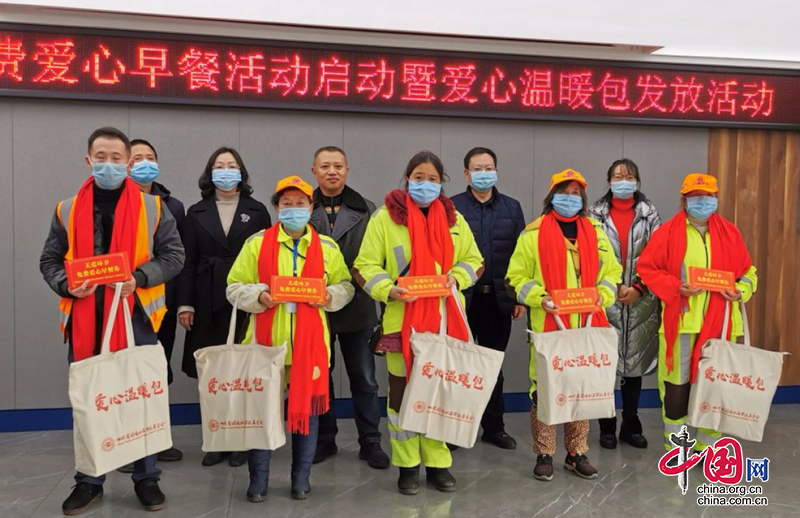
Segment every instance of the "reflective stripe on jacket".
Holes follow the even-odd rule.
[[[136,246],[133,259],[134,269],[150,261],[154,255],[153,251],[154,237],[160,223],[162,202],[160,197],[140,193],[141,199]],[[161,283],[150,287],[137,287],[135,294],[147,318],[150,322],[154,331],[158,332],[167,310],[166,303],[165,285]],[[72,221],[77,195],[59,203],[56,212],[58,219],[67,233],[68,245],[65,260],[72,260],[74,256],[74,234],[72,226]],[[60,322],[62,333],[67,337],[67,327],[75,299],[68,297],[62,297],[59,304],[60,312]]]
[[[383,322],[383,333],[388,334],[401,331],[404,313],[404,303],[393,299],[389,300],[388,295],[399,275],[413,259],[411,255],[411,246],[408,228],[393,221],[386,207],[380,207],[373,216],[368,225],[359,254],[354,263],[354,269],[364,282],[363,290],[374,299],[387,304]],[[456,214],[456,224],[449,229],[454,247],[453,269],[449,272],[441,272],[441,267],[437,264],[437,273],[451,273],[456,280],[461,291],[475,284],[483,268],[483,260],[469,226],[461,214]]]

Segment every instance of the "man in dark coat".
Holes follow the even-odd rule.
[[[130,229],[123,224],[117,225],[117,209],[126,210],[135,185],[127,177],[132,165],[130,143],[126,135],[114,127],[97,129],[89,138],[86,161],[92,171],[92,183],[86,182],[77,196],[64,200],[58,204],[40,260],[40,269],[46,282],[62,299],[62,323],[69,342],[68,360],[80,360],[98,353],[105,316],[104,303],[109,288],[86,282],[77,288],[69,288],[64,259],[75,254],[79,257],[105,254],[115,247],[114,237],[119,232],[119,243],[124,243]],[[147,232],[155,231],[148,252],[148,259],[135,268],[130,279],[122,283],[121,295],[138,297],[142,294],[160,292],[164,284],[180,272],[184,259],[184,251],[174,218],[160,198],[144,194],[140,210],[147,220]],[[136,495],[146,510],[155,511],[164,508],[165,498],[158,485],[161,472],[156,466],[156,455],[151,455],[135,462],[132,476]],[[66,515],[80,514],[102,498],[105,476],[94,477],[78,472],[75,477],[76,484],[61,508]],[[132,317],[135,344],[154,344],[157,340],[155,329],[157,325],[159,309],[147,308],[135,302]],[[89,253],[81,250],[84,235],[91,231],[93,239]],[[90,321],[94,312],[94,332],[84,324]],[[138,243],[143,237],[136,228],[134,238]],[[82,221],[89,214],[94,228],[86,221]],[[132,255],[134,251],[123,247],[121,251]],[[91,213],[87,204],[90,200],[92,204]]]
[[[160,173],[157,153],[153,145],[144,139],[133,139],[131,143],[131,153],[133,164],[130,175],[140,188],[142,192],[160,197],[175,220],[179,232],[185,215],[184,205],[176,198],[172,197],[171,192],[161,184],[155,181]],[[173,278],[166,283],[166,303],[167,311],[157,335],[158,339],[165,351],[168,369],[168,383],[172,384],[173,374],[171,366],[171,359],[174,346],[177,323],[177,278]],[[158,454],[158,460],[164,462],[180,461],[184,454],[178,449],[173,447]],[[133,464],[118,469],[124,473],[132,472]]]
[[[329,314],[331,344],[338,340],[350,383],[356,423],[359,435],[360,458],[367,461],[369,466],[378,469],[387,469],[390,460],[380,447],[381,435],[378,429],[381,417],[373,354],[369,347],[369,338],[378,320],[374,301],[354,282],[356,291],[354,299],[342,310]],[[349,268],[351,268],[360,248],[370,216],[375,210],[375,205],[346,185],[349,169],[344,151],[336,147],[331,146],[321,148],[315,153],[312,171],[319,186],[314,193],[314,209],[310,222],[319,233],[330,236],[337,242]],[[332,375],[334,363],[332,354],[330,386],[331,405],[329,412],[320,417],[318,445],[314,462],[318,463],[337,453],[335,438],[338,431],[334,407],[334,388]]]
[[[487,148],[477,147],[469,151],[464,158],[464,176],[470,185],[465,192],[452,197],[455,206],[468,222],[485,262],[484,272],[473,288],[465,292],[469,324],[479,345],[505,352],[510,336],[512,319],[519,320],[525,313],[524,307],[517,304],[507,293],[504,280],[517,239],[526,225],[519,201],[500,193],[495,185],[497,178],[497,158],[494,152]],[[504,449],[516,449],[516,441],[506,433],[504,427],[503,376],[502,369],[481,423],[483,430],[482,440]]]

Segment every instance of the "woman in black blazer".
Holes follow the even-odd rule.
[[[200,348],[226,343],[232,308],[226,299],[227,276],[232,265],[247,239],[252,235],[271,226],[271,219],[264,205],[251,197],[252,190],[246,168],[238,152],[232,148],[222,147],[212,154],[198,183],[203,199],[188,209],[181,231],[186,252],[185,266],[178,279],[178,320],[187,331],[183,354],[183,370],[189,377],[198,378],[193,353]],[[205,455],[202,465],[211,466],[223,461],[227,453],[213,452]],[[247,461],[247,452],[237,452],[229,457],[230,466],[240,466]],[[241,311],[237,318],[239,329],[247,318]]]

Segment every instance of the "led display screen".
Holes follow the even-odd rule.
[[[523,56],[457,53],[252,40],[223,40],[212,37],[34,27],[0,24],[0,95],[236,106],[530,119],[714,126],[800,127],[800,75],[792,71],[664,65],[609,61],[583,61]]]

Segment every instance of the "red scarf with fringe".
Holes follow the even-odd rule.
[[[297,303],[297,314],[292,353],[292,363],[290,372],[287,421],[290,432],[308,435],[310,416],[325,414],[329,409],[329,373],[327,349],[325,345],[323,321],[319,309],[306,303]],[[282,245],[278,240],[281,224],[278,223],[265,231],[258,261],[259,283],[270,284],[272,275],[279,275],[279,251]],[[320,279],[325,277],[324,259],[318,233],[307,225],[307,231],[312,235],[301,276]],[[264,345],[272,345],[273,324],[278,305],[255,316],[257,343]],[[315,369],[318,369],[319,375],[315,378]]]
[[[454,258],[454,248],[445,207],[440,198],[436,200],[429,206],[427,218],[406,193],[407,226],[411,245],[411,263],[409,276],[437,275],[436,264],[440,265],[442,272],[447,273],[452,269]],[[409,379],[413,363],[413,353],[410,346],[410,337],[412,328],[417,332],[439,332],[441,320],[440,305],[440,298],[432,297],[424,297],[405,305],[403,324],[401,333],[403,354],[406,368],[406,379]],[[462,340],[468,340],[468,328],[452,295],[445,298],[447,312],[447,335]]]
[[[542,217],[538,237],[538,246],[542,272],[546,291],[551,294],[554,289],[567,289],[567,249],[564,235],[557,221],[568,222],[575,222],[577,226],[577,243],[580,259],[581,287],[596,287],[599,270],[599,257],[597,241],[597,233],[588,218],[577,215],[571,218],[564,218],[552,211]],[[599,309],[592,316],[592,327],[605,327],[609,326],[605,311]],[[547,313],[545,319],[544,332],[559,330],[553,314]],[[569,318],[562,318],[565,328],[571,327]],[[581,314],[582,325],[584,325],[588,314]]]
[[[678,335],[679,321],[683,313],[689,310],[688,299],[680,294],[682,268],[687,246],[687,213],[682,209],[676,216],[656,230],[638,260],[637,271],[646,287],[658,296],[664,305],[663,317],[665,338],[667,346],[666,357],[668,374],[673,370],[674,344]],[[715,213],[708,219],[708,233],[711,245],[711,261],[710,268],[732,272],[737,280],[745,275],[752,265],[751,257],[737,228],[731,223]],[[702,345],[709,339],[721,336],[726,302],[720,293],[710,291],[708,305],[702,326],[693,350],[690,382],[695,383]],[[725,335],[730,338],[733,320]]]
[[[109,253],[126,252],[132,273],[135,269],[134,264],[138,226],[141,206],[141,196],[139,188],[130,178],[126,178],[123,183],[121,195],[115,210],[112,235]],[[77,194],[68,232],[73,236],[73,259],[95,256],[94,180],[91,176],[85,182]],[[79,361],[93,356],[96,349],[96,321],[95,308],[96,298],[93,294],[81,299],[74,300],[71,316],[71,337],[74,360]],[[121,307],[115,316],[114,330],[111,337],[110,351],[117,351],[127,347],[123,314]],[[113,298],[108,291],[104,299],[104,317],[108,322],[110,306]],[[133,311],[133,297],[129,296],[120,302],[127,304]],[[104,285],[97,289],[105,289]]]

